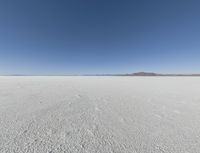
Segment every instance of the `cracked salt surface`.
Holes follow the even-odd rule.
[[[200,153],[200,77],[30,77],[26,77],[0,77],[0,153],[7,153],[86,153],[173,153]]]

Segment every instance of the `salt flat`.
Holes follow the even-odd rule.
[[[0,79],[0,152],[3,153],[200,153],[200,77],[85,77],[54,77],[24,76],[16,77],[2,76]]]

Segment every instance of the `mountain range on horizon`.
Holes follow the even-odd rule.
[[[16,74],[0,75],[3,76],[200,76],[200,73],[187,74],[185,73],[163,73],[147,72],[137,72],[133,73],[115,74],[74,74],[68,75],[70,74],[66,75],[50,75],[52,74],[48,75],[40,75],[24,74]]]
[[[125,74],[127,76],[200,76],[200,74],[180,74],[176,73],[178,74],[172,73],[168,73],[164,74],[166,73],[161,73],[147,72],[135,72],[137,73]]]

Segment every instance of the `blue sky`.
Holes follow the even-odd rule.
[[[16,0],[0,0],[0,74],[27,74],[46,75],[50,74],[61,75],[66,74],[111,73],[130,73],[140,71],[149,71],[165,73],[200,73],[200,1],[196,0],[99,0]]]

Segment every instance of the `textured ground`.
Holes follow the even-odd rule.
[[[7,153],[200,153],[200,78],[196,77],[0,77],[0,153]]]

